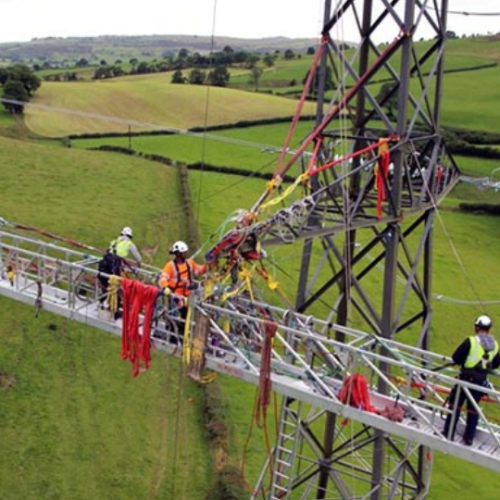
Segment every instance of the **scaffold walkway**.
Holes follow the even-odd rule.
[[[453,386],[466,393],[477,387],[454,377],[457,369],[445,368],[452,363],[449,357],[308,316],[236,295],[223,301],[202,300],[202,288],[190,299],[192,311],[190,329],[192,346],[202,346],[203,367],[256,385],[260,383],[265,337],[269,324],[274,325],[270,361],[270,381],[275,392],[378,430],[500,472],[500,425],[487,409],[500,405],[500,390],[484,387],[485,401],[476,407],[480,420],[473,446],[467,446],[460,440],[465,424],[460,420],[454,442],[443,435],[444,418],[450,410],[444,404]],[[97,263],[100,257],[6,231],[0,231],[0,294],[116,335],[122,336],[122,322],[100,308]],[[367,382],[372,409],[358,409],[339,396],[349,376],[361,374]],[[154,347],[171,355],[181,356],[180,349],[168,339],[174,333],[167,328],[177,318],[170,318],[170,322],[160,321],[154,323],[151,342]],[[136,278],[146,283],[155,283],[159,269],[138,269]],[[395,407],[401,415],[400,421],[387,417]],[[85,294],[81,288],[85,282]],[[337,340],[341,334],[343,341]]]

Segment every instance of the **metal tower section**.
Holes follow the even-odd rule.
[[[318,104],[316,126],[287,161],[283,152],[274,177],[280,182],[288,174],[306,177],[308,196],[275,213],[256,229],[264,246],[302,241],[302,261],[295,308],[298,312],[326,316],[334,324],[353,326],[381,338],[398,340],[428,350],[431,319],[432,233],[435,208],[458,181],[459,172],[440,134],[440,111],[446,31],[447,0],[422,1],[418,0],[343,0],[335,4],[326,0],[322,42],[304,92],[316,95]],[[282,408],[278,442],[268,465],[272,476],[270,489],[263,487],[265,473],[252,498],[281,499],[424,499],[427,493],[432,462],[428,449],[367,425],[347,423],[334,413],[315,409],[294,398],[285,398]],[[382,393],[389,391],[385,378],[369,380]],[[350,39],[360,38],[355,48],[335,39],[341,34]],[[311,368],[320,369],[321,357],[312,357]],[[336,341],[344,341],[344,334],[338,330],[331,332]],[[382,361],[378,368],[390,376],[391,368]],[[415,46],[414,42],[424,37],[430,41]],[[254,208],[261,207],[267,193]],[[384,355],[384,347],[379,345],[379,353]]]

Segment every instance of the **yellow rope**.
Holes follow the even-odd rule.
[[[217,377],[217,372],[208,372],[202,376],[200,381],[204,384],[208,384],[214,381]]]
[[[297,177],[294,183],[285,190],[281,196],[275,198],[270,200],[266,203],[261,206],[261,210],[264,210],[269,207],[278,204],[286,198],[295,190],[298,185],[303,184],[305,185],[308,182],[310,175],[306,172]]]
[[[186,365],[189,365],[191,360],[190,332],[191,322],[192,310],[191,306],[188,305],[183,338],[183,360]]]
[[[8,272],[7,275],[9,281],[12,287],[13,285],[14,287],[14,283],[15,273],[13,268],[9,266]]]
[[[118,291],[120,287],[121,277],[113,275],[109,277],[108,289],[107,287],[108,296],[107,298],[108,302],[109,310],[114,313],[118,311]]]

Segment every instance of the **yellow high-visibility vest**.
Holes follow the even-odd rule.
[[[478,363],[481,363],[481,368],[486,369],[487,367],[487,363],[491,361],[496,355],[499,351],[499,346],[497,341],[495,339],[495,346],[493,350],[487,353],[488,359],[482,359],[486,352],[481,343],[477,335],[469,337],[470,344],[470,348],[469,353],[466,360],[464,364],[464,368],[474,368],[478,367]]]

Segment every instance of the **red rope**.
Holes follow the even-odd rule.
[[[349,376],[345,379],[342,387],[338,395],[339,400],[344,403],[362,410],[375,413],[376,409],[371,404],[368,389],[367,382],[364,376],[360,374],[354,374]]]
[[[129,359],[134,366],[132,372],[133,376],[137,376],[140,371],[140,365],[142,361],[146,369],[149,368],[151,359],[150,350],[150,332],[154,308],[158,292],[157,288],[153,286],[144,284],[136,280],[122,279],[121,283],[123,292],[122,342],[121,353],[122,360]],[[139,331],[139,315],[144,309],[144,322],[142,328],[142,335]]]
[[[271,386],[271,363],[273,339],[274,339],[277,329],[277,324],[273,322],[265,322],[265,336],[261,359],[259,383],[259,390],[257,406],[255,414],[257,423],[259,426],[265,421],[270,400]]]

